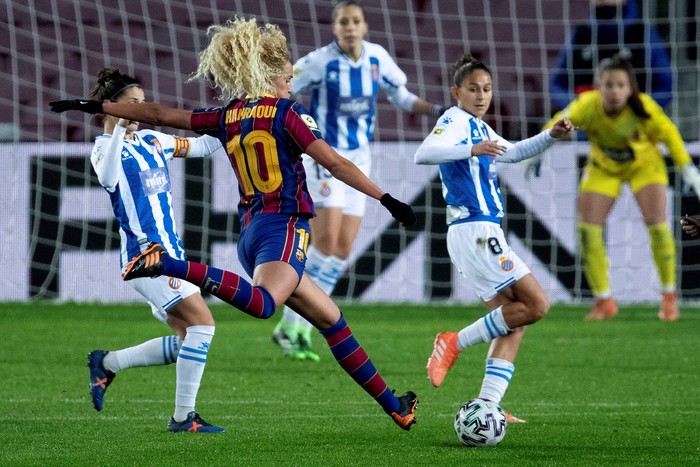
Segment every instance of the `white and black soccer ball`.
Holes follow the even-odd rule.
[[[507,421],[505,413],[499,404],[481,399],[476,398],[467,402],[460,407],[455,416],[454,428],[458,439],[463,444],[470,447],[494,446],[503,440],[506,434]]]

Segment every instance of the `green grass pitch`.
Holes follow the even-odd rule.
[[[93,349],[117,349],[167,334],[167,328],[152,318],[146,305],[51,304],[38,302],[25,304],[0,303],[1,366],[0,465],[130,466],[157,465],[217,466],[232,465],[328,466],[469,465],[579,465],[583,466],[700,465],[700,309],[683,309],[679,322],[660,322],[653,307],[623,307],[618,318],[604,322],[584,322],[586,308],[554,306],[547,317],[528,330],[516,364],[516,372],[502,405],[529,423],[509,426],[505,440],[495,448],[465,448],[458,443],[452,427],[454,413],[461,404],[479,393],[487,345],[465,350],[439,389],[431,388],[424,369],[436,331],[459,329],[484,313],[480,307],[438,306],[344,306],[347,321],[389,385],[400,393],[410,389],[419,394],[418,421],[410,432],[401,431],[370,397],[340,369],[318,335],[313,342],[322,357],[321,363],[297,362],[285,358],[269,339],[277,317],[262,323],[227,306],[212,306],[218,325],[196,407],[204,419],[227,429],[222,435],[170,434],[165,428],[173,409],[175,365],[121,371],[107,392],[104,411],[94,412],[89,399],[86,354]]]

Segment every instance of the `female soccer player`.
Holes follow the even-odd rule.
[[[218,139],[208,136],[197,138],[181,138],[149,130],[138,130],[140,122],[106,115],[103,120],[104,134],[97,137],[90,159],[100,183],[109,194],[114,214],[119,223],[121,246],[120,263],[123,269],[131,258],[141,253],[141,246],[151,240],[160,242],[171,257],[185,260],[185,253],[176,228],[167,162],[174,157],[199,157],[208,156],[222,147]],[[197,286],[172,277],[163,276],[156,278],[140,278],[128,283],[149,302],[154,316],[171,327],[176,335],[153,339],[134,347],[108,352],[96,349],[88,354],[92,402],[96,410],[102,410],[104,393],[118,371],[131,367],[161,365],[176,362],[176,389],[175,412],[168,426],[168,431],[221,432],[225,430],[204,422],[195,411],[195,402],[216,324]],[[99,72],[96,85],[90,94],[98,100],[122,103],[144,103],[144,90],[137,80],[114,69],[106,68]]]
[[[383,46],[363,40],[369,31],[362,2],[351,0],[338,2],[332,12],[332,27],[335,41],[312,52],[295,63],[292,84],[292,95],[311,94],[309,112],[317,123],[328,144],[368,175],[371,169],[370,143],[375,125],[378,93],[383,89],[392,105],[405,111],[439,117],[445,109],[441,106],[432,104],[408,91],[406,87],[407,78]],[[365,212],[366,196],[336,178],[312,157],[303,156],[309,191],[314,200],[317,215],[311,222],[311,245],[309,249],[306,272],[319,287],[330,295],[344,269]],[[311,325],[287,306],[280,321],[274,330],[272,338],[286,353],[294,358],[318,361],[318,355],[311,350]]]
[[[486,369],[479,397],[500,404],[514,372],[514,363],[526,326],[540,320],[549,310],[549,301],[541,287],[528,268],[507,243],[500,225],[504,212],[496,171],[496,162],[514,163],[535,156],[550,147],[555,141],[574,129],[566,118],[556,121],[552,129],[512,145],[493,131],[482,119],[489,108],[493,94],[492,76],[488,68],[467,53],[456,62],[451,93],[458,103],[446,111],[416,152],[414,161],[419,164],[438,164],[447,208],[447,247],[451,259],[484,302],[489,311],[487,315],[457,332],[440,332],[435,338],[433,351],[427,365],[428,378],[435,387],[439,387],[462,350],[482,342],[491,342],[486,362]],[[509,423],[524,421],[508,414]]]
[[[337,154],[323,139],[314,120],[302,105],[290,100],[292,71],[285,37],[277,25],[267,24],[258,28],[255,19],[236,18],[224,24],[209,27],[210,44],[200,55],[200,62],[195,77],[211,79],[224,98],[233,98],[226,106],[192,111],[165,108],[157,104],[127,104],[92,101],[61,101],[51,104],[55,111],[75,109],[90,112],[100,112],[159,125],[165,125],[217,136],[225,147],[239,183],[241,230],[237,254],[247,273],[253,278],[252,284],[234,273],[173,257],[158,243],[151,244],[127,266],[124,279],[163,275],[181,278],[198,286],[254,317],[265,319],[273,315],[277,304],[285,303],[317,327],[326,340],[339,364],[366,391],[373,397],[401,428],[408,430],[415,421],[414,412],[418,397],[410,391],[397,398],[387,386],[362,348],[353,336],[337,306],[303,271],[309,239],[308,220],[314,216],[314,205],[307,188],[301,153],[309,154],[335,177],[382,203],[398,221],[405,225],[415,224],[415,215],[410,207],[380,190],[351,162]],[[234,96],[248,96],[242,100]]]
[[[683,178],[700,196],[700,171],[693,165],[677,128],[650,96],[639,91],[633,69],[629,61],[618,56],[600,61],[596,78],[596,89],[582,94],[566,108],[554,116],[550,124],[563,116],[568,117],[575,126],[587,132],[591,145],[591,151],[580,182],[578,202],[578,227],[579,243],[585,274],[596,301],[586,319],[599,320],[610,318],[618,314],[618,307],[611,295],[606,249],[603,237],[603,226],[625,182],[629,184],[648,230],[654,260],[662,287],[662,299],[658,315],[661,320],[673,321],[679,318],[676,290],[676,262],[675,243],[666,218],[668,177],[659,142],[666,145],[674,162],[682,171]]]

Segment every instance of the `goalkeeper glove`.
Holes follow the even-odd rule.
[[[52,112],[61,113],[70,110],[78,110],[87,113],[93,114],[100,113],[104,113],[102,103],[101,101],[76,99],[74,100],[65,100],[53,101],[49,103]]]
[[[524,162],[525,178],[528,179],[533,174],[536,178],[540,178],[541,164],[541,156],[539,155],[528,159]]]
[[[394,198],[386,192],[380,199],[381,204],[390,212],[393,217],[405,227],[410,227],[416,223],[416,217],[412,209],[409,205]]]
[[[700,170],[691,163],[689,163],[683,167],[682,172],[682,176],[683,180],[687,185],[691,186],[696,195],[700,199]]]

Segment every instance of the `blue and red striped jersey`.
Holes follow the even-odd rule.
[[[303,105],[288,99],[265,96],[233,100],[225,107],[193,110],[190,124],[195,132],[217,137],[225,147],[232,167],[237,177],[240,195],[239,212],[244,229],[253,216],[259,213],[281,213],[310,218],[315,216],[313,202],[306,185],[306,177],[301,156],[309,145],[322,137],[315,122]]]

